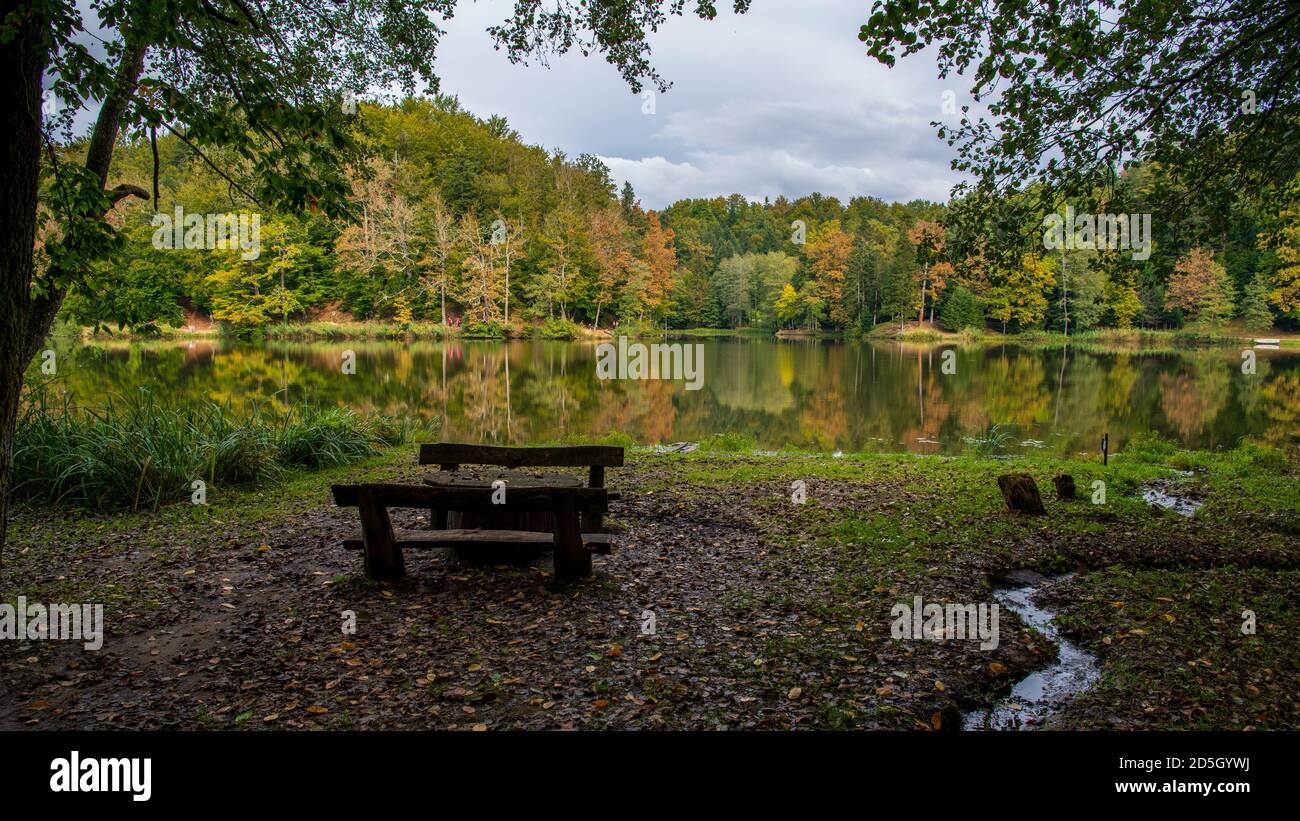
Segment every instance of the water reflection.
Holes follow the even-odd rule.
[[[683,382],[597,380],[593,342],[341,342],[248,344],[206,341],[82,345],[61,351],[57,388],[88,404],[144,385],[158,395],[180,401],[214,400],[240,406],[253,399],[281,409],[302,401],[344,405],[366,413],[416,416],[439,423],[447,439],[518,444],[567,438],[586,439],[619,430],[644,443],[694,441],[723,430],[749,434],[762,448],[798,447],[825,451],[875,449],[951,453],[963,450],[962,439],[996,424],[1012,429],[1016,442],[1061,454],[1092,451],[1107,430],[1115,449],[1137,431],[1154,430],[1194,447],[1233,447],[1243,436],[1276,445],[1295,446],[1300,425],[1300,356],[1286,351],[1260,351],[1256,375],[1240,374],[1238,351],[1222,350],[1151,356],[997,346],[944,347],[888,343],[783,342],[723,339],[704,341],[704,389],[686,392]],[[347,375],[342,368],[345,351],[355,351],[356,373]],[[942,368],[948,350],[954,373]]]

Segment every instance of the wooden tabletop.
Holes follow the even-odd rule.
[[[499,470],[473,475],[457,471],[439,471],[424,475],[422,482],[435,487],[482,488],[491,488],[494,481],[504,480],[509,488],[579,488],[584,486],[583,480],[576,476],[525,470]]]

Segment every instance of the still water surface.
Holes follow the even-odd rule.
[[[518,341],[241,343],[217,340],[82,345],[59,349],[57,386],[85,405],[144,387],[168,401],[268,402],[280,406],[306,401],[347,406],[362,412],[417,416],[440,424],[443,440],[509,444],[592,439],[620,431],[645,444],[697,441],[719,432],[743,433],[762,449],[800,448],[824,451],[901,450],[925,453],[961,453],[964,437],[979,435],[995,424],[1010,435],[1007,451],[1096,452],[1102,433],[1109,432],[1112,452],[1139,431],[1154,431],[1192,447],[1232,448],[1244,437],[1290,448],[1300,441],[1300,354],[1259,350],[1255,375],[1242,374],[1241,350],[1223,349],[1148,355],[1049,350],[1008,345],[962,347],[853,342],[710,339],[699,342],[704,364],[702,389],[687,391],[684,381],[599,380],[596,374],[596,345],[591,342]],[[342,363],[346,352],[355,352],[355,374],[345,374]],[[945,351],[950,351],[955,373],[944,372]]]

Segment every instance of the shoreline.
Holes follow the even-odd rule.
[[[929,329],[884,330],[884,325],[865,333],[823,331],[790,333],[783,336],[774,331],[749,328],[725,329],[703,328],[650,331],[580,328],[579,333],[563,336],[542,336],[540,327],[507,336],[466,336],[459,327],[422,322],[408,328],[386,323],[308,323],[267,327],[262,334],[247,336],[226,333],[219,327],[201,330],[167,329],[156,335],[130,333],[98,334],[84,327],[71,334],[66,327],[51,335],[57,339],[73,339],[82,343],[221,340],[249,342],[299,341],[312,342],[356,340],[377,341],[439,341],[455,339],[471,341],[575,341],[616,339],[620,334],[632,339],[745,339],[795,343],[818,342],[886,342],[938,346],[952,345],[969,346],[1006,345],[1041,348],[1072,347],[1081,350],[1159,353],[1212,348],[1252,347],[1261,339],[1278,339],[1280,350],[1300,350],[1300,334],[1272,330],[1258,334],[1207,334],[1195,331],[1154,329],[1132,330],[1105,329],[1066,336],[1058,332],[1035,331],[1006,334],[994,332],[952,332]]]

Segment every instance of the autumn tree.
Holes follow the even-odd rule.
[[[921,265],[919,276],[920,289],[918,311],[918,322],[924,322],[928,287],[930,283],[930,266],[937,262],[944,248],[946,232],[941,224],[923,219],[917,221],[907,233],[908,240],[916,249],[917,258]]]
[[[422,272],[420,285],[426,292],[438,294],[440,301],[440,321],[445,326],[447,322],[446,296],[449,289],[452,285],[450,269],[457,242],[457,228],[455,220],[438,191],[430,191],[422,209],[423,252],[418,264]]]
[[[844,299],[849,258],[853,250],[853,238],[843,231],[838,220],[829,220],[817,226],[809,235],[804,251],[811,276],[808,283],[812,287],[808,295],[813,299],[809,302],[829,312],[829,320],[838,325],[848,325],[852,319]]]
[[[654,316],[665,318],[676,269],[676,255],[673,242],[674,232],[663,227],[656,212],[649,210],[646,214],[646,228],[642,245],[647,277],[645,288],[641,298],[645,308]]]
[[[614,302],[623,291],[628,281],[634,259],[631,249],[632,237],[619,207],[612,205],[592,213],[589,219],[588,232],[596,265],[594,293],[592,299],[596,307],[594,326],[599,327],[601,308]]]
[[[493,244],[490,229],[486,230],[474,214],[468,213],[461,218],[458,231],[459,247],[463,255],[461,263],[462,274],[459,297],[460,301],[484,323],[492,322],[500,316],[499,306],[503,288],[501,269],[497,261],[497,253]]]
[[[1225,268],[1216,261],[1212,253],[1198,246],[1179,258],[1171,275],[1166,293],[1166,307],[1181,309],[1185,315],[1196,322],[1214,326],[1220,325],[1232,316],[1233,311],[1232,284]]]

